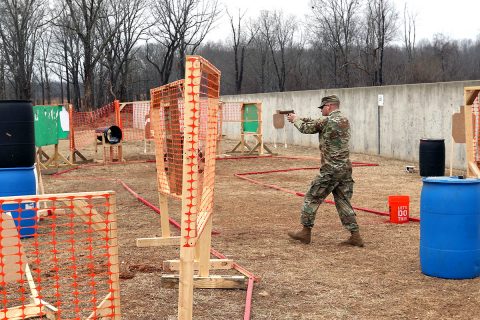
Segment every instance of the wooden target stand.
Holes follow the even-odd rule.
[[[54,146],[54,150],[52,155],[47,154],[45,150],[41,146],[37,147],[36,156],[36,161],[38,165],[41,169],[47,169],[53,167],[57,168],[64,166],[74,166],[75,164],[59,152],[59,145],[57,142]],[[72,105],[64,106],[64,108],[68,110],[69,116],[69,122],[68,124],[69,128],[70,133],[72,129],[71,120],[71,114],[70,110],[72,109]]]
[[[99,161],[96,159],[98,154],[98,150],[99,146],[102,151],[102,158],[101,163],[105,164],[113,162],[124,162],[122,140],[115,144],[111,144],[107,141],[103,132],[95,132],[94,142],[95,152],[95,161]]]
[[[178,110],[178,99],[170,99],[169,103],[163,104],[159,107],[153,104],[151,108],[151,127],[153,132],[158,133],[154,135],[156,157],[157,181],[159,190],[160,220],[160,237],[140,238],[135,239],[137,247],[179,246],[181,242],[181,236],[172,235],[168,202],[169,197],[176,199],[182,199],[183,177],[183,170],[185,170],[183,163],[183,141],[178,144],[176,137],[184,136],[180,131],[180,114]],[[208,289],[220,288],[227,289],[246,289],[246,276],[210,275],[210,270],[226,270],[233,269],[234,260],[228,259],[210,259],[212,222],[210,216],[206,223],[206,228],[198,240],[198,244],[192,268],[200,274],[193,276],[194,287]],[[180,278],[178,274],[164,274],[162,278],[162,286],[169,288],[178,287]],[[168,272],[180,272],[180,259],[163,261],[163,271]],[[166,120],[165,126],[161,126],[160,115],[162,112]],[[177,82],[165,85],[166,87],[184,85]],[[164,135],[166,137],[165,141],[161,140]],[[152,89],[152,96],[156,89]]]
[[[39,161],[37,162],[41,169],[47,169],[53,167],[57,168],[63,166],[74,166],[75,164],[73,163],[64,156],[59,152],[59,145],[55,143],[54,147],[54,151],[53,155],[49,156],[43,149],[42,147],[38,147],[37,150],[37,154]]]
[[[243,155],[264,155],[266,152],[273,155],[275,154],[263,141],[262,109],[262,104],[258,102],[254,103],[242,103],[241,108],[241,127],[240,140],[232,150],[227,153],[240,153]],[[256,144],[252,146],[246,141],[250,136],[254,139]]]
[[[192,319],[193,288],[221,288],[228,289],[237,288],[246,289],[247,277],[243,275],[212,275],[211,270],[226,270],[235,268],[232,259],[211,259],[212,212],[213,208],[213,186],[208,185],[214,181],[216,148],[217,139],[206,140],[205,150],[210,150],[205,156],[203,167],[200,157],[199,136],[199,103],[208,103],[208,111],[207,132],[218,134],[218,98],[200,97],[200,67],[215,68],[202,58],[194,56],[188,56],[186,66],[186,78],[151,90],[151,126],[154,132],[156,163],[160,208],[160,237],[138,238],[135,243],[139,247],[180,246],[180,259],[163,261],[163,271],[168,272],[179,272],[179,274],[162,274],[162,285],[166,287],[179,287],[179,319]],[[169,197],[182,200],[181,236],[175,236],[171,234],[168,201]],[[215,90],[208,95],[219,96],[219,71],[218,76],[207,74],[209,86],[207,90]],[[184,111],[182,120],[179,110],[179,103],[183,103]],[[195,128],[184,132],[182,128]],[[204,179],[208,174],[210,179]]]
[[[294,113],[294,111],[292,110],[284,111],[280,110],[276,110],[276,114],[273,114],[273,125],[275,130],[274,141],[274,148],[277,148],[276,139],[277,141],[278,131],[281,130],[283,134],[283,140],[284,148],[287,148],[286,136],[285,121],[285,116],[286,116],[290,113]]]

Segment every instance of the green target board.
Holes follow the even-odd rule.
[[[259,125],[258,113],[258,109],[256,104],[244,104],[243,107],[243,131],[246,132],[252,132],[256,133],[258,131]]]
[[[61,122],[61,118],[60,114],[63,112],[67,112],[63,106],[33,106],[34,118],[35,144],[38,147],[49,145],[58,144],[58,139],[67,139],[69,132],[66,128],[62,128]]]

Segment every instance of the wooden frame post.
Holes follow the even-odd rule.
[[[475,132],[475,130],[479,130],[479,128],[475,128],[472,122],[476,121],[480,121],[478,118],[480,116],[478,108],[478,99],[475,107],[474,105],[475,101],[478,97],[480,92],[480,87],[464,87],[464,99],[465,121],[465,128],[466,150],[466,157],[467,177],[475,177],[480,178],[480,170],[478,166],[479,162],[476,155],[479,151],[479,140],[480,132]],[[476,115],[473,111],[474,107],[476,108]]]

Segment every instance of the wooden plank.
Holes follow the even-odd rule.
[[[105,218],[96,211],[93,207],[91,208],[87,207],[90,205],[86,201],[82,200],[72,200],[74,201],[61,201],[68,206],[72,202],[74,206],[73,211],[78,217],[87,223],[91,225],[92,229],[102,232],[106,230]]]
[[[260,144],[259,155],[263,155],[264,153],[263,133],[262,111],[262,105],[261,103],[257,103],[256,105],[257,109],[257,114],[258,126],[257,131],[259,134],[255,137],[260,140],[259,141]]]
[[[140,238],[136,239],[136,246],[139,247],[148,247],[169,246],[176,246],[180,245],[180,237],[178,236],[175,236],[167,238],[160,237],[144,238]]]
[[[0,260],[2,263],[0,266],[0,282],[10,283],[14,283],[22,280],[22,276],[25,272],[26,266],[26,258],[14,221],[12,217],[4,211],[1,215],[0,246]]]
[[[469,162],[469,166],[468,166],[472,173],[472,174],[478,178],[480,178],[480,170],[475,162]]]
[[[480,92],[480,87],[466,87],[465,89],[464,87],[465,95],[465,101],[466,105],[472,105],[475,99],[478,95]]]
[[[120,292],[119,275],[120,273],[118,247],[118,230],[116,208],[116,198],[114,194],[109,200],[110,202],[110,216],[108,220],[110,221],[108,226],[109,232],[109,241],[108,239],[109,246],[108,250],[109,270],[109,281],[112,289],[113,299],[105,299],[106,300],[113,304],[113,308],[114,316],[109,318],[115,320],[120,320],[121,316],[120,301]],[[109,308],[105,309],[110,311],[113,309]]]
[[[465,108],[465,131],[466,157],[467,177],[470,177],[472,174],[469,164],[469,163],[474,161],[473,138],[473,127],[472,122],[473,118],[472,107],[471,105],[466,105]]]
[[[120,317],[112,317],[112,304],[111,293],[109,293],[101,302],[98,306],[96,306],[95,310],[91,312],[91,314],[85,320],[98,319],[106,318],[111,319],[120,319]],[[114,310],[115,314],[117,313]]]
[[[157,184],[158,190],[165,193],[170,194],[170,190],[169,186],[167,182],[167,178],[165,166],[164,152],[165,154],[163,138],[164,140],[164,130],[161,124],[160,104],[159,101],[153,99],[154,95],[154,90],[151,90],[152,94],[151,107],[151,126],[155,134],[154,136],[155,152],[156,162]]]
[[[53,197],[57,201],[69,201],[73,198],[80,200],[81,199],[104,199],[106,195],[112,195],[116,193],[110,190],[108,191],[89,192],[69,193],[50,194],[38,195],[29,195],[15,196],[1,197],[3,204],[18,203],[18,200],[21,199],[21,203],[29,202],[46,201],[51,201]]]
[[[248,280],[248,278],[244,276],[216,275],[211,275],[208,277],[193,276],[193,284],[194,288],[201,289],[246,289]],[[179,283],[180,279],[178,275],[162,275],[162,287],[169,288],[177,288]]]
[[[168,202],[168,198],[165,194],[159,193],[160,216],[160,222],[162,238],[167,238],[171,237],[170,224],[169,217]]]
[[[0,311],[0,319],[17,320],[33,318],[38,318],[41,314],[45,315],[40,306],[37,305],[32,303],[33,304],[28,304],[23,306],[19,306],[8,308],[5,313],[5,311]]]
[[[185,88],[189,88],[185,91],[184,98],[184,127],[183,164],[188,170],[183,170],[182,177],[182,194],[180,254],[180,266],[178,304],[178,318],[184,320],[192,319],[193,299],[193,278],[194,272],[193,265],[195,252],[196,230],[196,216],[198,212],[198,182],[199,178],[198,171],[198,159],[197,154],[199,145],[198,141],[199,131],[199,111],[200,107],[197,105],[200,101],[201,64],[199,58],[195,56],[187,56],[185,66]]]
[[[210,271],[211,270],[228,270],[233,269],[233,260],[229,259],[210,259],[209,264]],[[180,265],[180,260],[165,260],[167,261],[163,261],[163,270],[168,272],[179,271]],[[195,271],[199,270],[199,262],[195,260],[193,267]]]
[[[196,253],[198,258],[199,264],[199,275],[202,277],[207,277],[209,276],[211,240],[212,223],[212,219],[211,214],[206,217],[207,220],[204,228],[200,234],[196,246]]]

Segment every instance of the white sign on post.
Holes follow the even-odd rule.
[[[384,105],[384,98],[383,94],[379,94],[378,97],[378,106],[379,106],[383,107]]]

